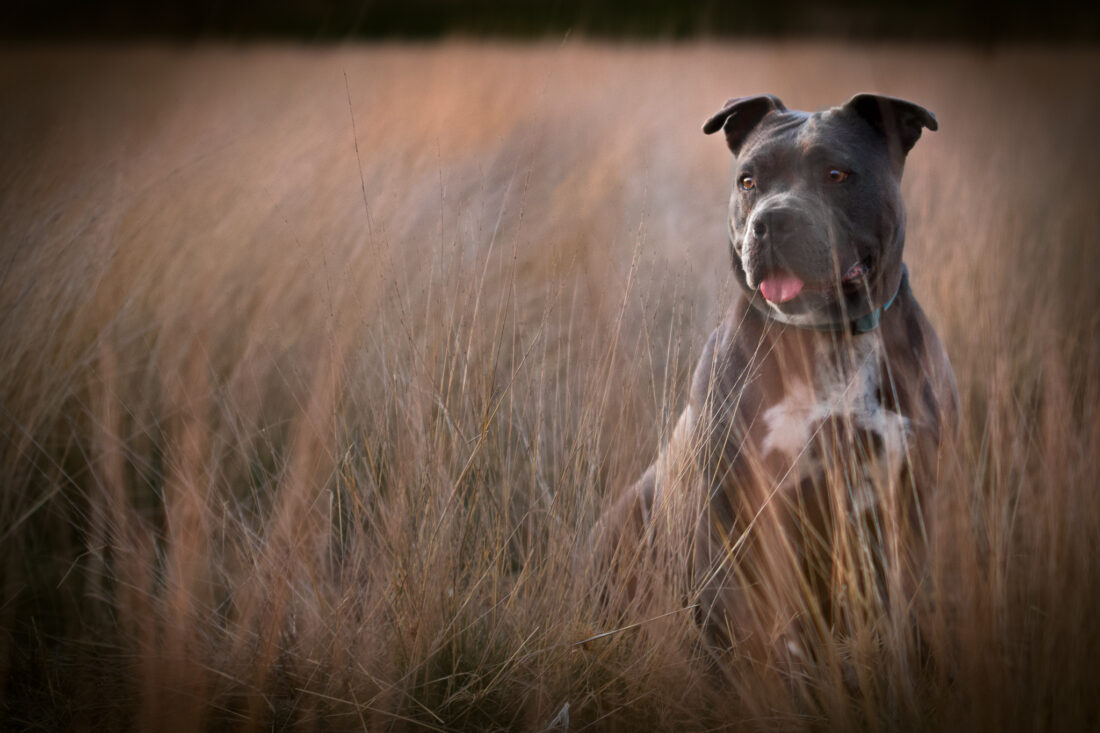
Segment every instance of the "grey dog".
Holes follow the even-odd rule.
[[[906,214],[899,186],[906,158],[925,129],[937,130],[936,117],[917,104],[881,95],[859,94],[840,106],[812,113],[789,110],[773,95],[733,98],[702,126],[707,135],[721,130],[735,159],[728,213],[729,251],[741,295],[709,338],[695,369],[687,405],[658,459],[600,520],[600,557],[627,557],[627,547],[648,536],[654,513],[667,499],[693,493],[701,498],[694,520],[692,563],[700,619],[717,641],[761,654],[803,655],[807,632],[830,633],[844,621],[843,601],[854,581],[891,606],[908,609],[926,574],[927,550],[933,530],[929,505],[944,447],[953,438],[958,397],[949,360],[911,288],[903,256]]]

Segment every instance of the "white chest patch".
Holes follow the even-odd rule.
[[[814,459],[815,451],[810,450],[824,422],[831,419],[842,419],[854,428],[878,435],[883,449],[867,477],[873,482],[886,481],[897,476],[906,453],[910,425],[907,418],[884,407],[877,395],[888,389],[888,376],[881,374],[881,342],[874,333],[854,338],[846,364],[838,364],[835,355],[821,352],[817,355],[813,382],[800,381],[789,385],[783,398],[764,412],[763,417],[767,432],[762,445],[764,456],[777,452],[785,459],[786,469],[775,477],[777,484],[790,484],[821,473],[822,468]],[[872,494],[861,498],[862,491],[853,486],[853,495],[857,508],[874,500]]]

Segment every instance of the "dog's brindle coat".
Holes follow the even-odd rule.
[[[619,551],[625,539],[644,529],[655,507],[670,492],[701,490],[706,494],[696,533],[694,564],[702,619],[714,638],[748,651],[791,650],[797,655],[802,634],[838,623],[838,584],[852,579],[851,568],[876,568],[868,582],[893,604],[908,605],[920,583],[931,526],[926,504],[934,486],[941,447],[954,433],[957,399],[951,367],[937,337],[913,295],[902,258],[906,219],[899,187],[905,158],[925,128],[937,129],[933,115],[912,102],[862,93],[842,106],[815,113],[790,111],[773,95],[733,99],[703,125],[704,133],[723,131],[735,161],[728,219],[732,264],[743,293],[708,340],[694,373],[688,404],[659,460],[609,511],[598,528]],[[686,486],[675,456],[693,463],[693,486]]]

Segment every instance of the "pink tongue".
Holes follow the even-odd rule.
[[[789,274],[783,274],[768,278],[761,282],[760,289],[767,300],[776,303],[784,303],[794,298],[802,291],[804,283],[797,277]]]

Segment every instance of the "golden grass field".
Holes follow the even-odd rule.
[[[1100,726],[1100,153],[1100,53],[1092,50],[773,43],[623,46],[571,42],[525,45],[7,47],[0,51],[0,718],[4,728],[144,730],[1083,730]],[[769,91],[800,110],[839,104],[858,91],[890,93],[929,107],[941,124],[913,149],[904,179],[912,285],[953,359],[961,397],[960,464],[937,494],[950,537],[933,558],[933,586],[925,590],[931,655],[925,661],[859,627],[839,639],[859,678],[855,690],[834,662],[788,680],[732,655],[713,660],[692,619],[690,583],[677,573],[623,616],[613,615],[575,568],[599,512],[646,469],[682,405],[694,360],[734,294],[725,236],[729,151],[698,128],[728,97]],[[675,571],[687,548],[668,547],[666,565]]]

